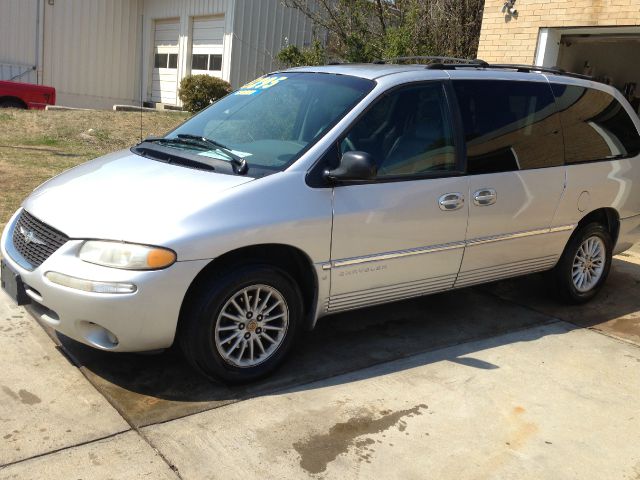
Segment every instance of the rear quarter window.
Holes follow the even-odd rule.
[[[561,116],[564,135],[565,153],[565,159],[568,164],[635,156],[640,153],[640,136],[631,118],[620,102],[607,92],[579,86],[558,84],[551,84]]]
[[[548,84],[543,82],[480,80],[457,80],[453,83],[462,118],[467,156],[467,171],[471,174],[487,173],[558,166],[563,164],[563,151],[560,119],[554,101],[554,97]]]

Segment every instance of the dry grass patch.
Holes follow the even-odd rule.
[[[140,140],[141,124],[141,114],[134,112],[91,111],[30,111],[9,109],[0,111],[0,231],[25,197],[36,187],[49,178],[69,168],[107,153],[132,146]],[[142,127],[143,137],[164,134],[188,118],[186,114],[174,112],[144,112],[142,116]]]

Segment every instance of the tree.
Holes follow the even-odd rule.
[[[290,67],[309,65],[323,65],[327,63],[326,51],[322,45],[318,40],[315,40],[310,48],[301,50],[296,45],[289,45],[287,46],[277,54],[277,59],[282,63]]]
[[[326,58],[354,62],[369,62],[380,59],[401,56],[435,55],[473,58],[476,54],[482,18],[484,0],[283,0],[285,5],[299,10],[312,20],[315,26],[327,32]],[[297,62],[308,60],[309,49],[298,50]],[[280,60],[286,64],[286,57]]]

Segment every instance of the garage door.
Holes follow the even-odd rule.
[[[206,74],[222,78],[222,69],[224,30],[224,16],[217,16],[213,17],[203,17],[195,18],[193,22],[192,43],[191,74]]]
[[[177,102],[177,77],[178,55],[179,19],[171,19],[169,20],[159,20],[155,22],[154,43],[154,63],[152,85],[152,101],[175,105]]]

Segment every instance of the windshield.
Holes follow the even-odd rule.
[[[197,150],[197,155],[206,156],[228,161],[231,154],[246,161],[249,176],[260,176],[285,169],[323,135],[373,88],[374,81],[344,75],[294,72],[285,72],[262,77],[246,85],[213,104],[168,134],[167,138],[194,136],[213,141],[223,148],[217,148],[212,144],[210,149],[182,144],[167,144],[177,149]]]

